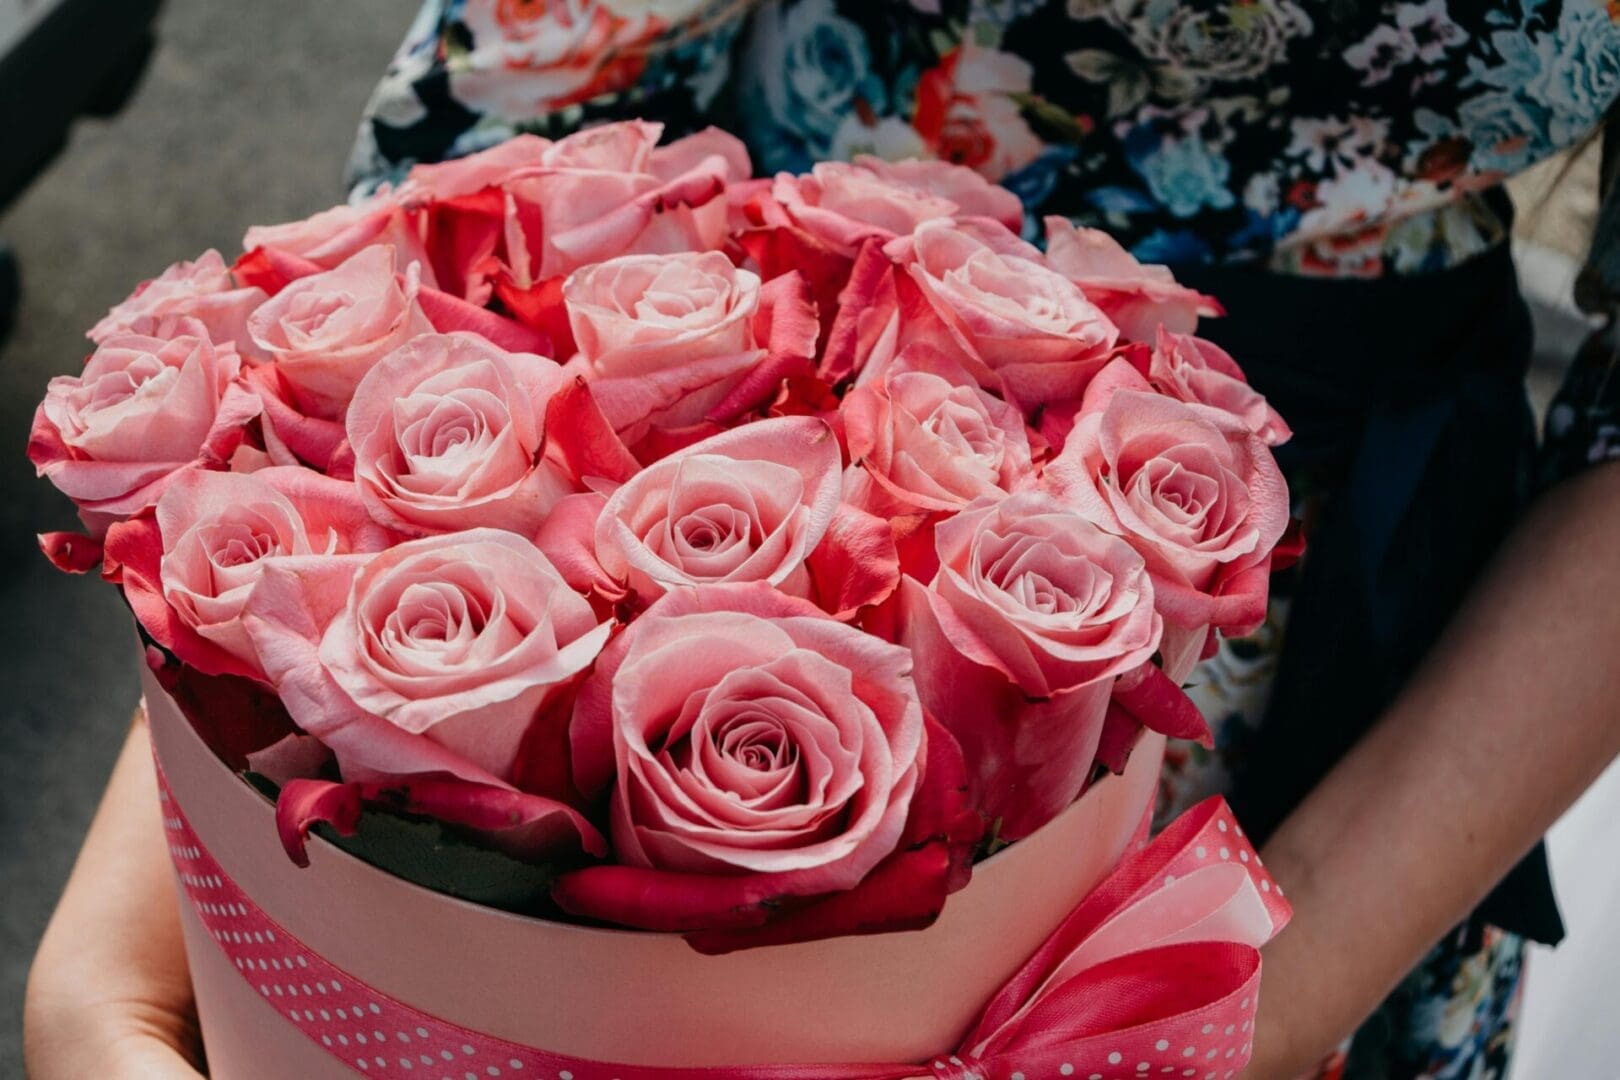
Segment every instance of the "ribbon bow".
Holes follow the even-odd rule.
[[[358,1074],[373,1076],[454,1060],[458,1075],[560,1075],[582,1080],[1016,1080],[1026,1077],[1231,1077],[1248,1062],[1260,972],[1259,948],[1286,923],[1290,911],[1222,799],[1211,798],[1187,813],[1147,846],[1126,856],[1114,872],[1077,907],[985,1008],[954,1054],[923,1064],[875,1065],[748,1066],[673,1069],[591,1062],[509,1042],[427,1015],[338,969],[286,932],[231,880],[199,841],[159,771],[164,817],[179,880],[204,926],[242,974],[296,1029]],[[351,1037],[359,1027],[397,1032],[401,1046]],[[321,996],[342,986],[341,1000]]]
[[[1016,1080],[1023,1076],[1138,1076],[1225,1077],[1239,1073],[1250,1057],[1261,967],[1259,949],[1287,923],[1291,911],[1223,800],[1212,797],[1181,816],[1144,849],[1129,856],[1087,897],[989,1003],[953,1057],[933,1062],[930,1077],[945,1080]],[[915,1071],[880,1075],[918,1077]]]

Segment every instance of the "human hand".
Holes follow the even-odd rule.
[[[177,897],[165,844],[145,718],[138,714],[66,887],[43,937],[30,972],[24,1005],[24,1046],[26,1069],[31,1080],[64,1080],[91,1077],[106,1080],[200,1080],[202,1055],[182,937]]]

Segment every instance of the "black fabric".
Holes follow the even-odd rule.
[[[1531,349],[1531,326],[1505,246],[1449,270],[1427,275],[1359,281],[1287,277],[1244,268],[1177,267],[1178,278],[1221,298],[1229,317],[1205,323],[1200,331],[1229,350],[1296,431],[1278,456],[1296,491],[1320,496],[1321,518],[1309,524],[1307,555],[1297,576],[1276,682],[1255,750],[1239,771],[1232,800],[1245,825],[1263,841],[1382,713],[1437,637],[1526,504],[1534,465],[1535,433],[1524,381]],[[1491,895],[1477,915],[1495,926],[1552,944],[1564,933],[1540,845]]]

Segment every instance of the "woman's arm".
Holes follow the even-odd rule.
[[[201,1056],[174,886],[162,826],[145,717],[138,714],[61,899],[42,940],[29,977],[25,1000],[24,1033],[26,1067],[32,1080],[96,1077],[111,1080],[202,1080],[194,1066]]]
[[[1375,727],[1286,820],[1262,853],[1296,910],[1292,924],[1268,949],[1252,1076],[1287,1078],[1311,1067],[1349,1034],[1446,931],[1464,918],[1620,751],[1620,467],[1599,467],[1555,488],[1535,506],[1500,552],[1492,568],[1406,689]]]

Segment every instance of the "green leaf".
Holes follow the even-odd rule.
[[[1035,94],[1023,93],[1014,93],[1009,95],[1019,106],[1023,115],[1046,141],[1079,144],[1086,138],[1088,131],[1071,113]]]

